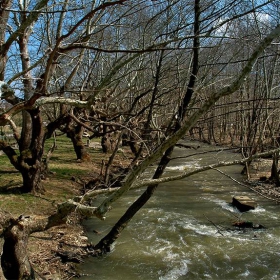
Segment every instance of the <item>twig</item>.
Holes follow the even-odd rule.
[[[216,227],[217,231],[217,232],[223,236],[225,235],[223,234],[222,233],[219,227],[205,215],[204,215],[207,220],[213,225]]]
[[[274,201],[277,203],[280,203],[280,199],[270,197],[266,195],[259,191],[258,191],[254,188],[250,187],[250,186],[240,182],[229,175],[220,170],[216,168],[211,168],[219,172],[225,176],[229,178],[238,184],[247,188],[248,188],[254,192],[265,198],[269,200]]]

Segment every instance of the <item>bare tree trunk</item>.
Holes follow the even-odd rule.
[[[122,134],[121,132],[118,138],[117,142],[114,148],[114,150],[110,157],[106,166],[104,177],[105,186],[106,185],[110,184],[109,183],[110,168],[111,168],[113,161],[116,155],[122,139]]]
[[[149,186],[143,194],[130,206],[122,217],[118,221],[106,236],[98,242],[98,243],[94,248],[97,255],[106,253],[110,251],[110,247],[116,240],[132,218],[147,202],[151,198],[158,186],[157,184],[153,186]],[[174,146],[167,150],[165,154],[162,158],[155,173],[153,177],[154,179],[159,178],[162,174],[169,161],[174,148]]]
[[[133,217],[146,203],[152,196],[156,189],[157,189],[158,185],[149,186],[143,194],[129,207],[125,213],[106,236],[102,239],[100,241],[94,248],[97,254],[102,254],[110,251],[110,247],[115,241],[126,226]],[[198,72],[199,42],[199,27],[200,5],[200,0],[195,0],[195,17],[194,32],[195,36],[193,44],[194,59],[193,60],[192,71],[189,82],[188,87],[181,105],[178,110],[178,118],[175,125],[175,131],[179,130],[184,119],[186,115],[188,104],[190,103],[194,90],[194,86]],[[174,149],[175,145],[174,145],[167,149],[162,157],[153,177],[154,179],[160,178],[164,171],[167,165],[170,161],[172,153]]]
[[[75,153],[76,153],[77,160],[87,161],[90,157],[83,142],[83,138],[82,140],[83,135],[83,131],[84,131],[82,126],[78,124],[74,127],[71,127],[69,123],[64,131],[66,131],[67,137],[71,139]]]
[[[6,29],[9,16],[9,9],[12,3],[12,1],[10,0],[3,0],[1,1],[0,10],[0,46],[2,46],[4,44],[6,35]],[[2,49],[0,55],[0,81],[2,81],[4,80],[6,64],[7,62],[7,49]]]
[[[280,182],[278,168],[278,161],[279,153],[277,153],[273,155],[273,160],[271,170],[271,174],[270,179],[273,180],[277,188],[278,187],[280,186]]]
[[[46,171],[48,173],[50,172],[49,167],[49,162],[52,155],[54,151],[57,147],[56,140],[56,135],[54,131],[53,136],[53,140],[54,140],[53,144],[48,151],[46,157],[45,161]]]
[[[78,160],[86,161],[90,158],[85,146],[83,142],[82,137],[80,134],[75,134],[73,138],[71,138],[74,149],[75,152]]]
[[[34,270],[29,261],[27,248],[28,244],[28,238],[31,233],[43,231],[55,226],[65,223],[66,217],[72,212],[77,209],[77,204],[66,202],[59,205],[57,211],[52,215],[48,217],[39,219],[21,216],[15,220],[9,213],[7,213],[2,210],[0,212],[0,224],[3,229],[3,234],[4,240],[3,251],[1,257],[1,265],[5,278],[11,280],[23,280],[43,279]]]
[[[46,192],[41,182],[46,170],[45,165],[43,161],[40,162],[38,162],[38,167],[31,167],[30,166],[28,170],[22,169],[24,170],[20,170],[22,177],[23,181],[23,185],[21,189],[22,193],[33,193],[33,194],[38,193],[42,193]]]
[[[20,223],[20,220],[13,220],[11,225],[5,230],[4,235],[4,241],[3,250],[1,258],[1,264],[4,275],[8,279],[26,279],[31,280],[35,279],[35,273],[28,259],[27,254],[28,237],[29,237],[28,229]]]

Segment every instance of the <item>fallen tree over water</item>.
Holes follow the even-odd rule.
[[[41,217],[21,215],[22,216],[16,218],[4,211],[0,211],[0,218],[1,234],[4,239],[3,252],[1,258],[1,264],[4,274],[7,279],[41,279],[41,276],[35,272],[28,258],[28,241],[29,237],[32,233],[44,231],[61,224],[65,223],[69,215],[74,212],[78,213],[82,217],[96,217],[101,218],[97,211],[97,207],[88,206],[89,200],[101,194],[111,194],[119,190],[119,188],[110,188],[108,189],[104,189],[89,191],[82,196],[77,196],[58,205],[55,213],[46,217]],[[252,160],[252,157],[249,158],[226,162],[222,162],[212,165],[204,166],[192,171],[187,171],[177,176],[164,177],[159,179],[153,179],[137,180],[133,185],[131,189],[147,187],[153,185],[185,178],[201,172],[223,166],[227,166],[246,162]],[[97,246],[92,245],[88,253],[91,255],[99,255],[100,251]],[[253,158],[255,159],[262,156],[266,156],[275,153],[276,149],[268,152],[254,155]]]

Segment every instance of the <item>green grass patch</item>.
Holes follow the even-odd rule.
[[[85,169],[77,169],[69,167],[66,167],[55,165],[55,167],[51,167],[53,165],[50,165],[50,167],[51,171],[55,173],[58,178],[59,175],[59,177],[76,176],[83,175],[85,174],[87,170]],[[73,164],[74,166],[74,163]]]
[[[20,173],[14,168],[5,155],[0,155],[0,207],[16,216],[21,214],[30,215],[43,215],[53,213],[57,204],[75,196],[79,195],[82,187],[81,180],[84,182],[94,177],[100,173],[102,162],[107,162],[109,155],[103,153],[98,149],[89,146],[87,150],[90,155],[91,160],[87,162],[77,162],[76,157],[71,140],[64,135],[56,137],[56,148],[50,157],[48,167],[51,172],[42,183],[46,192],[37,196],[29,194],[19,194],[18,187],[22,186],[22,178]],[[54,139],[50,138],[46,142],[44,153],[45,156],[54,143]],[[93,142],[100,142],[100,139],[94,139]]]
[[[53,210],[52,203],[50,203],[50,201],[44,199],[38,196],[36,196],[29,194],[6,194],[2,193],[1,195],[0,193],[0,205],[1,209],[7,211],[16,216],[19,215],[23,214],[28,215],[37,215],[42,212],[46,213],[52,210]]]

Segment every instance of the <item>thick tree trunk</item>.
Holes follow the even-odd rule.
[[[278,170],[278,158],[279,154],[278,153],[273,155],[273,160],[271,170],[271,174],[270,179],[273,180],[277,188],[278,187],[280,186],[280,182]]]
[[[4,239],[3,251],[1,257],[1,265],[5,278],[9,280],[23,280],[43,279],[34,270],[28,259],[28,238],[31,233],[43,231],[55,226],[65,223],[67,216],[74,211],[76,211],[78,206],[74,203],[68,201],[59,205],[56,213],[48,217],[42,218],[28,217],[21,216],[17,219],[15,219],[9,214],[0,209],[0,226],[3,231],[2,235]],[[89,210],[90,214],[93,210]]]
[[[72,138],[71,138],[75,153],[76,153],[77,159],[78,160],[86,161],[90,158],[88,153],[82,140],[82,137],[80,135],[76,135]]]
[[[101,144],[103,153],[107,153],[113,151],[116,147],[120,133],[112,126],[110,126],[103,124],[102,127],[102,131]],[[104,121],[106,121],[106,118],[103,118]]]
[[[108,153],[110,150],[110,139],[108,139],[108,135],[107,134],[103,136],[102,135],[101,141],[101,145],[103,153]]]
[[[129,146],[132,152],[135,156],[137,156],[139,151],[139,147],[134,139],[129,141]]]
[[[76,127],[72,127],[68,126],[66,130],[67,137],[71,139],[75,153],[76,153],[77,160],[79,160],[86,161],[90,159],[90,157],[86,149],[82,139],[84,128],[79,125],[74,126]]]
[[[106,132],[101,138],[101,144],[103,153],[106,153],[114,151],[118,144],[117,144],[119,141],[119,137],[120,133],[116,131],[109,131],[111,132]],[[112,128],[111,128],[112,130],[114,129]]]
[[[11,163],[21,174],[23,182],[22,191],[25,193],[30,192],[34,193],[39,192],[43,192],[44,190],[41,184],[41,178],[45,175],[46,171],[46,165],[42,158],[42,150],[40,149],[32,154],[29,150],[21,151],[19,156],[16,152],[10,145],[3,141],[0,141],[0,147],[8,157]]]
[[[4,235],[4,241],[3,250],[1,258],[1,264],[4,275],[7,279],[21,279],[35,279],[35,273],[28,259],[27,254],[27,248],[29,232],[28,233],[28,228],[21,223],[20,219],[18,220],[13,220],[11,225],[5,230]]]
[[[108,153],[110,150],[110,140],[108,136],[109,136],[107,130],[107,125],[105,123],[100,126],[100,127],[102,135],[101,140],[101,145],[103,153]],[[101,119],[104,123],[105,122],[107,121],[105,116],[101,117]]]
[[[23,193],[42,193],[45,191],[42,185],[41,181],[44,176],[45,172],[45,165],[41,160],[40,166],[38,167],[32,167],[27,170],[20,171],[23,179],[23,185],[21,189]]]
[[[39,108],[27,112],[31,115],[26,118],[31,120],[31,124],[25,127],[25,133],[30,134],[30,137],[21,138],[22,141],[23,139],[26,144],[20,143],[20,154],[18,160],[19,166],[18,170],[22,173],[23,183],[22,191],[36,193],[44,191],[41,185],[41,180],[46,168],[45,164],[42,159],[44,150],[44,145],[46,137],[42,122],[42,117]]]
[[[124,133],[122,139],[122,145],[124,146],[128,146],[135,157],[139,156],[138,155],[139,149],[139,145],[137,145],[137,141],[135,137],[136,136],[131,135],[130,131],[129,133]]]

